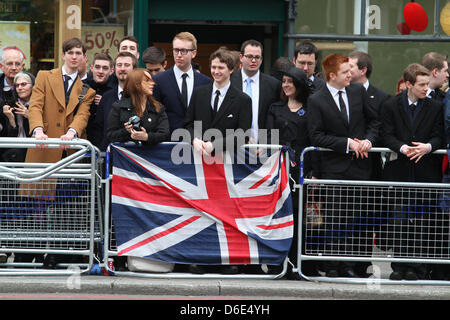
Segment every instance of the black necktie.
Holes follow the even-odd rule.
[[[342,115],[348,124],[348,118],[346,106],[344,101],[342,97],[342,95],[343,91],[339,91],[339,102],[340,110]]]
[[[218,90],[217,89],[215,93],[216,95],[214,102],[213,115],[213,119],[216,115],[218,110],[218,105],[219,101],[220,91]]]
[[[410,104],[410,107],[409,105],[411,112],[411,113],[414,118],[415,108],[416,110],[416,105],[414,104]]]
[[[430,93],[430,97],[433,99],[436,99],[437,97],[437,92],[434,90],[433,89]]]
[[[66,75],[63,75],[64,81],[65,98],[66,106],[68,103],[70,94],[69,91],[69,80],[71,79],[70,76]]]
[[[187,86],[186,77],[189,75],[186,73],[185,72],[182,76],[182,87],[181,91],[182,97],[186,107],[188,106],[188,99]]]

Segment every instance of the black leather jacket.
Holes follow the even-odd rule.
[[[114,103],[108,117],[107,130],[107,137],[110,142],[123,142],[132,141],[130,134],[124,127],[124,123],[128,121],[132,116],[136,115],[133,109],[131,98],[128,97]],[[167,116],[164,108],[162,105],[159,112],[156,112],[155,107],[148,101],[146,109],[141,117],[140,126],[144,128],[148,134],[148,141],[142,141],[143,144],[152,145],[165,141],[170,141],[169,124]]]

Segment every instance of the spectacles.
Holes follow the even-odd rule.
[[[176,55],[180,53],[183,55],[185,55],[189,52],[191,52],[195,50],[196,49],[185,49],[173,48],[173,53]]]
[[[29,84],[32,84],[28,82],[24,82],[22,83],[17,83],[16,82],[15,87],[19,88],[21,87],[25,87]]]
[[[249,54],[247,55],[245,55],[243,56],[249,60],[251,60],[255,59],[257,61],[261,59],[263,57],[256,55],[258,56],[254,56]]]

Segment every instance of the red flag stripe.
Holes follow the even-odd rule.
[[[180,229],[197,220],[201,217],[199,216],[194,216],[186,220],[181,223],[154,235],[135,244],[125,249],[118,252],[118,256],[123,255],[131,251],[149,243],[153,241],[163,237],[175,231]]]
[[[271,226],[263,225],[259,225],[256,227],[258,227],[265,230],[270,230],[284,228],[290,226],[294,224],[293,221],[289,221],[281,224],[269,225]]]

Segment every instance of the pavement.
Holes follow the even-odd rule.
[[[35,299],[50,297],[58,298],[83,299],[96,296],[111,299],[118,297],[123,299],[137,297],[152,299],[242,299],[309,300],[445,300],[450,299],[450,285],[429,282],[425,284],[414,284],[407,282],[392,284],[377,283],[369,279],[364,280],[360,283],[334,283],[318,281],[299,281],[279,279],[234,279],[170,278],[163,274],[157,274],[157,278],[147,278],[148,274],[143,277],[129,276],[118,276],[86,275],[72,274],[74,275],[44,276],[0,276],[0,299],[7,299],[19,296]]]

